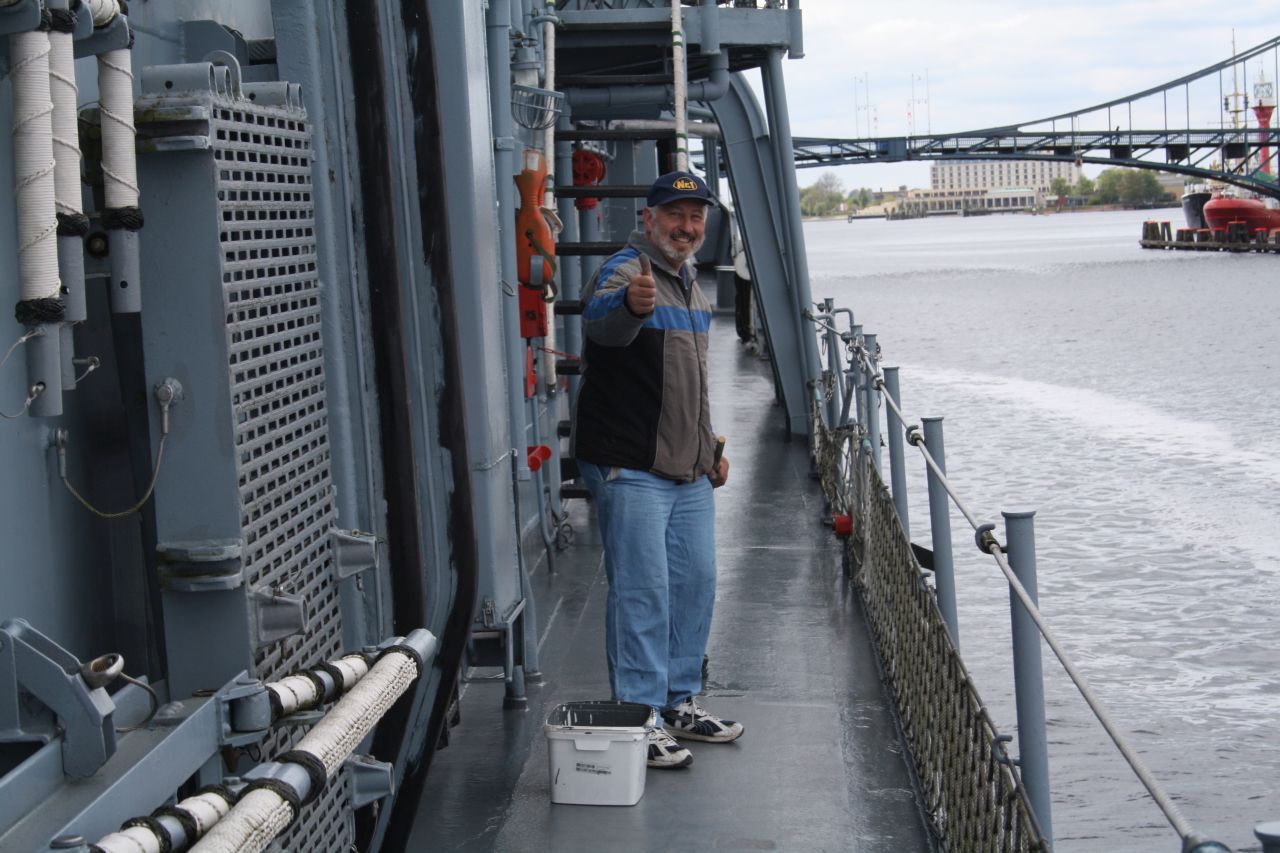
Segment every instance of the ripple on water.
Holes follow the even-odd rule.
[[[1266,425],[1280,422],[1274,318],[1280,318],[1273,258],[1144,253],[1132,245],[1144,212],[1056,217],[1016,217],[806,228],[814,297],[833,296],[879,337],[888,365],[901,365],[902,402],[910,419],[945,414],[948,475],[980,518],[1000,519],[1000,509],[1035,509],[1041,604],[1058,636],[1146,761],[1196,827],[1239,851],[1258,850],[1251,826],[1280,817],[1280,739],[1273,736],[1280,705],[1275,649],[1280,647],[1280,459]],[[1169,829],[1046,651],[1045,667],[1057,853],[1139,853],[1176,846]],[[967,663],[1000,728],[1014,731],[1006,587],[989,559],[973,553],[969,528],[954,524],[961,641]],[[909,474],[915,539],[928,542],[924,474],[914,459]]]

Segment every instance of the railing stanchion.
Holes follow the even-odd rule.
[[[935,583],[939,607],[957,652],[960,647],[950,520],[950,505],[946,487],[930,467],[927,474]],[[946,472],[942,417],[924,417],[922,421],[926,449],[944,476]]]
[[[1280,820],[1257,825],[1253,833],[1263,844],[1263,853],[1280,853]]]
[[[1015,687],[1019,742],[1020,774],[1043,835],[1052,844],[1052,829],[1040,635],[1036,625],[1028,611],[1011,590],[1010,597]],[[1031,600],[1038,608],[1034,527],[1034,512],[1004,512],[1009,564]]]
[[[840,364],[840,336],[834,324],[833,300],[827,297],[824,301],[826,315],[828,322],[824,331],[827,354],[827,369],[831,384],[831,395],[826,401],[826,411],[829,428],[833,429],[839,426],[839,418],[842,408],[841,401],[844,390],[842,368]]]
[[[891,488],[894,505],[902,527],[909,542],[911,534],[910,529],[903,436],[903,425],[894,408],[901,410],[898,367],[884,367],[883,371],[885,383],[885,391],[894,405],[886,408],[890,462]]]
[[[855,356],[852,361],[852,392],[855,398],[857,423],[865,428],[864,372],[861,360]],[[862,325],[854,324],[851,328],[852,344],[855,351],[861,342],[862,334]]]
[[[875,385],[878,356],[876,334],[865,334],[864,339],[868,362],[868,366],[865,375],[865,389],[867,404],[867,437],[871,447],[873,464],[878,475],[881,471],[882,456],[880,438],[879,396]]]

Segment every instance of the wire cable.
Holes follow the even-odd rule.
[[[1175,831],[1184,839],[1193,838],[1194,830],[1120,731],[1082,674],[1066,653],[1028,593],[1013,571],[1005,555],[1003,547],[987,529],[978,547],[992,556],[1006,579],[1011,590],[1035,623],[1040,633],[1096,718]],[[857,345],[853,358],[872,377],[875,389],[898,417],[908,440],[919,449],[929,469],[937,478],[952,502],[974,529],[980,532],[983,526],[963,502],[946,478],[939,464],[929,452],[915,424],[907,428],[907,419],[885,388],[883,374],[865,347]]]

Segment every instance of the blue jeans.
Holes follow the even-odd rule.
[[[609,585],[606,618],[606,649],[613,697],[619,700],[647,704],[659,710],[670,708],[700,692],[702,662],[707,643],[715,596],[714,505],[710,481],[704,477],[692,483],[676,483],[639,470],[605,467],[579,461],[580,475],[595,499]]]

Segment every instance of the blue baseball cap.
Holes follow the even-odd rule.
[[[687,171],[673,171],[658,177],[652,185],[647,196],[647,207],[655,207],[685,199],[689,199],[712,205],[713,200],[706,184],[699,176]]]

